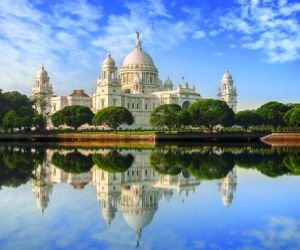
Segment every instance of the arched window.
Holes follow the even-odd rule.
[[[226,90],[226,84],[224,84],[223,87],[224,90]]]

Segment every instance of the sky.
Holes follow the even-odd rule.
[[[286,103],[300,102],[300,1],[286,0],[182,0],[178,1],[166,0],[59,0],[0,0],[0,88],[6,91],[17,90],[30,96],[36,73],[43,63],[49,74],[56,95],[69,95],[73,89],[83,89],[89,94],[95,91],[97,79],[102,62],[109,50],[120,68],[124,58],[134,47],[136,36],[135,31],[140,31],[143,49],[151,55],[159,72],[160,79],[164,80],[169,76],[176,86],[182,82],[182,77],[197,89],[203,98],[216,98],[220,79],[226,69],[231,71],[238,94],[238,110],[256,108],[266,102],[274,100]]]

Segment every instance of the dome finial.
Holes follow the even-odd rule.
[[[139,39],[140,35],[141,32],[135,31],[137,36],[137,40],[140,40],[140,37]]]
[[[136,33],[137,41],[136,39],[136,44],[135,48],[139,50],[142,50],[141,44],[140,35],[141,32],[135,31]]]
[[[44,69],[44,65],[42,63],[41,68],[43,71]]]

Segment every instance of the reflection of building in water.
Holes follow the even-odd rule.
[[[222,202],[223,203],[225,207],[229,207],[234,197],[234,193],[236,189],[237,181],[237,177],[236,168],[235,166],[219,184],[220,186],[220,194]]]
[[[194,192],[196,186],[200,184],[200,181],[191,176],[187,172],[183,172],[176,176],[162,175],[156,172],[150,163],[150,155],[151,151],[134,151],[134,159],[132,166],[124,172],[119,172],[113,173],[105,171],[95,165],[89,172],[78,174],[67,173],[52,164],[45,166],[47,170],[47,175],[46,182],[50,185],[52,191],[52,183],[69,183],[75,188],[83,188],[86,184],[90,182],[96,187],[97,199],[101,205],[101,212],[105,221],[110,225],[114,218],[118,210],[123,213],[123,217],[127,224],[135,230],[137,237],[137,244],[138,246],[143,228],[149,224],[158,208],[158,202],[163,197],[169,201],[172,197],[174,191],[181,195],[187,196],[190,192]],[[97,152],[88,152],[106,155],[109,151],[105,149],[98,149]],[[121,154],[125,155],[133,152],[124,150]],[[48,158],[51,158],[53,151],[48,153]],[[64,151],[59,151],[63,154],[68,153]]]
[[[43,164],[42,164],[34,171],[35,177],[32,182],[32,191],[36,200],[36,205],[39,210],[43,213],[46,208],[47,208],[52,192],[53,185],[51,181],[51,170],[49,166],[45,163]]]

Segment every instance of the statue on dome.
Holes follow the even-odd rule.
[[[135,31],[137,36],[137,40],[140,40],[140,33],[142,32]]]

